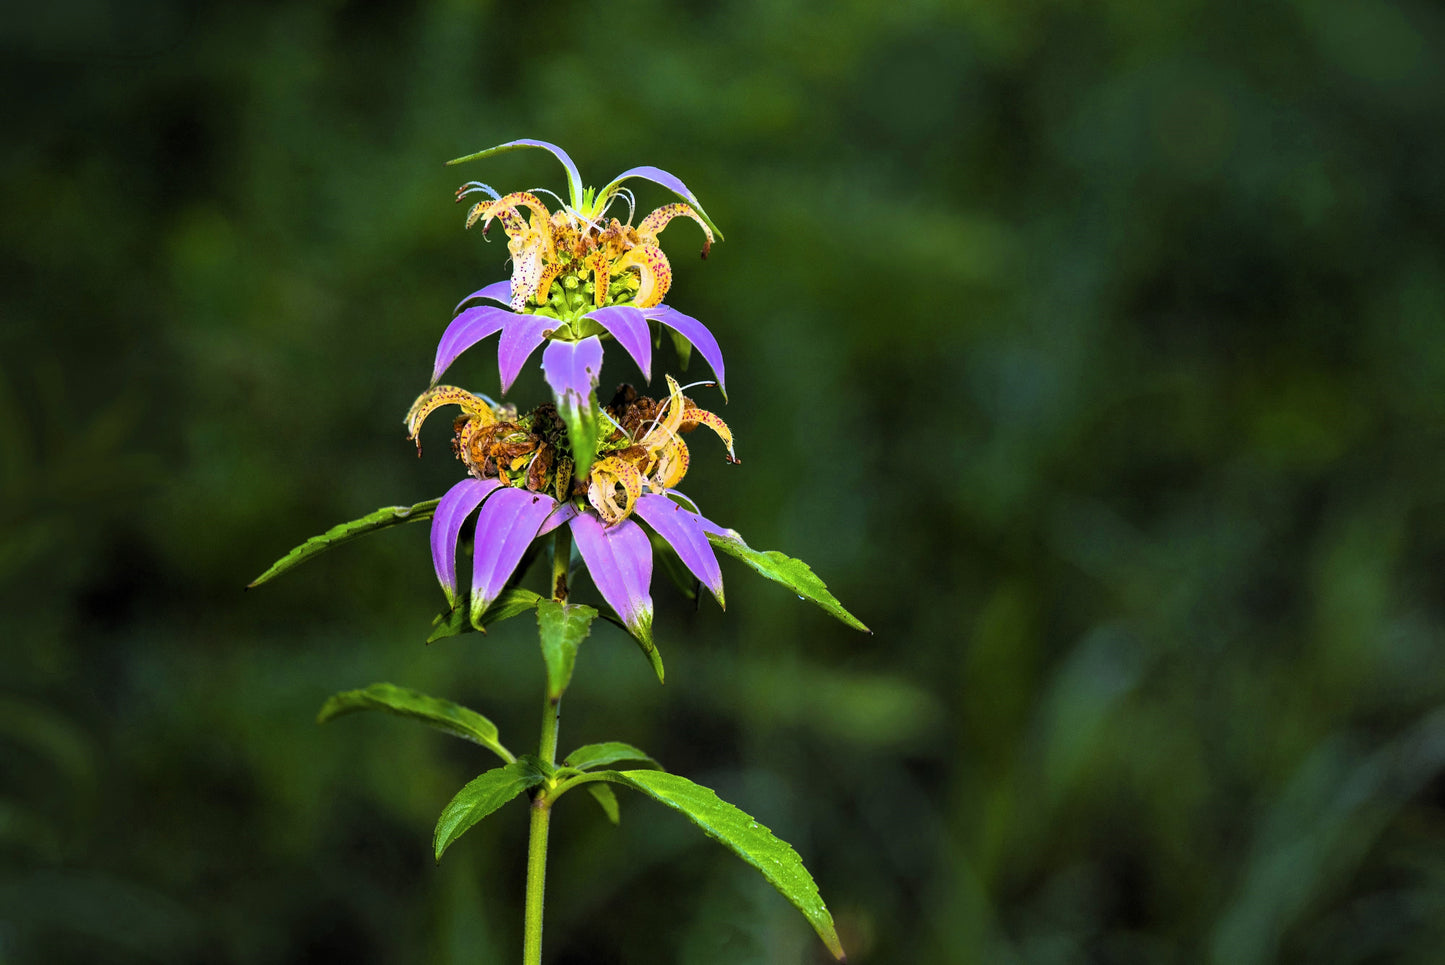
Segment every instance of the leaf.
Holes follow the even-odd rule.
[[[532,591],[520,588],[512,588],[503,591],[481,616],[481,624],[488,626],[533,610],[544,598]],[[451,611],[437,615],[432,622],[434,630],[426,639],[427,644],[474,630],[469,619],[469,606],[464,604]]]
[[[320,535],[313,537],[290,551],[248,585],[248,589],[254,588],[295,567],[325,550],[376,530],[403,523],[431,519],[440,499],[432,499],[407,507],[399,506],[383,507],[361,518],[335,526]]]
[[[707,834],[727,847],[756,869],[808,919],[831,953],[839,960],[846,960],[832,918],[820,896],[815,882],[792,847],[778,838],[740,809],[718,798],[713,791],[677,775],[661,771],[631,770],[597,772],[596,776],[615,783],[629,786],[682,813]]]
[[[632,745],[616,741],[584,745],[571,752],[564,760],[564,764],[584,771],[622,761],[636,761],[645,762],[655,769],[662,770],[661,765],[647,754]]]
[[[594,391],[579,405],[574,398],[566,397],[557,400],[557,410],[566,427],[569,446],[574,457],[573,479],[583,479],[590,470],[598,442],[602,433],[598,407]]]
[[[602,808],[609,821],[615,825],[620,824],[620,808],[615,794],[607,784],[599,783],[589,783],[585,787]]]
[[[363,689],[337,693],[328,698],[317,716],[317,723],[325,723],[337,717],[364,710],[376,710],[414,719],[451,734],[484,746],[496,753],[505,761],[512,762],[513,756],[499,743],[497,726],[484,716],[456,703],[388,683],[375,683]]]
[[[729,530],[722,534],[709,531],[708,538],[713,546],[744,562],[760,574],[791,589],[801,597],[814,603],[849,626],[867,633],[873,632],[845,609],[827,589],[826,585],[805,562],[787,556],[777,551],[760,551],[749,547],[736,531]]]
[[[593,607],[577,604],[565,604],[550,600],[541,600],[536,607],[541,647],[547,669],[549,696],[552,701],[560,699],[570,682],[578,649],[582,641],[588,636],[592,622],[599,614]]]
[[[447,848],[475,824],[523,792],[542,783],[546,779],[534,759],[524,757],[512,763],[485,772],[462,788],[441,813],[434,833],[434,853],[438,861]]]

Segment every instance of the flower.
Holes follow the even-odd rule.
[[[499,332],[498,360],[502,392],[507,393],[529,357],[543,341],[550,341],[542,367],[565,423],[580,466],[585,472],[599,432],[594,395],[600,372],[603,336],[614,338],[632,356],[650,383],[653,322],[673,332],[683,353],[695,347],[711,367],[726,398],[723,361],[717,341],[703,323],[661,303],[671,284],[671,266],[658,244],[658,235],[675,217],[688,217],[705,232],[704,256],[719,233],[691,191],[676,176],[651,166],[629,169],[599,191],[583,188],[576,166],[560,147],[541,141],[519,139],[448,163],[454,164],[524,147],[548,149],[561,161],[568,174],[569,198],[554,214],[533,192],[514,192],[503,196],[482,182],[467,182],[457,192],[458,200],[479,193],[488,196],[468,210],[467,227],[482,222],[484,234],[496,219],[507,234],[513,277],[483,287],[462,300],[438,343],[432,376],[434,386],[461,352]],[[635,200],[623,182],[631,178],[651,179],[686,200],[658,207],[634,226]],[[629,209],[627,223],[606,215],[615,202],[626,199]],[[488,300],[508,307],[471,304]]]
[[[469,614],[473,626],[500,596],[533,540],[566,524],[600,594],[636,638],[661,678],[661,663],[651,637],[652,542],[633,517],[641,519],[674,550],[688,570],[724,605],[722,575],[708,535],[729,532],[698,513],[694,504],[675,489],[687,471],[691,456],[681,436],[706,425],[724,441],[729,462],[737,463],[730,431],[721,418],[695,405],[669,375],[669,396],[660,403],[625,386],[603,411],[610,430],[597,443],[588,473],[574,474],[576,460],[558,410],[549,403],[523,416],[455,386],[434,386],[417,399],[405,421],[414,440],[428,415],[445,405],[458,405],[453,448],[470,473],[441,498],[432,521],[431,548],[436,576],[453,609],[461,604],[455,564],[464,522],[476,513]]]

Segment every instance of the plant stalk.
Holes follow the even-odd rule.
[[[541,965],[543,912],[543,907],[550,814],[550,801],[544,791],[534,799],[531,814],[525,910],[524,915],[524,965]]]
[[[551,786],[544,786],[532,800],[524,920],[524,965],[541,965],[543,913],[547,854],[551,809]],[[555,535],[552,575],[552,599],[558,602],[565,602],[568,594],[567,579],[571,550],[570,531],[564,526],[558,528]],[[538,757],[549,766],[555,763],[560,717],[560,695],[554,699],[548,693],[544,700],[544,709]]]

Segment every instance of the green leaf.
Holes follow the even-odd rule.
[[[533,591],[521,588],[512,588],[503,591],[488,609],[483,613],[481,621],[484,627],[532,611],[544,598]],[[432,622],[433,630],[426,640],[427,644],[475,630],[469,619],[469,606],[465,601],[454,610],[437,615]]]
[[[317,723],[325,723],[337,717],[360,711],[375,710],[419,720],[433,727],[486,747],[509,763],[514,757],[500,744],[496,725],[481,714],[453,702],[387,683],[375,683],[363,689],[336,693],[324,703],[317,717]]]
[[[464,604],[450,611],[439,614],[432,621],[433,630],[426,639],[425,643],[430,644],[439,640],[469,632],[473,630],[468,617],[468,605]]]
[[[434,833],[434,853],[438,861],[447,848],[475,824],[523,792],[542,783],[546,779],[534,759],[522,758],[512,763],[485,772],[462,788],[441,813]]]
[[[399,506],[383,507],[359,519],[340,524],[296,547],[280,559],[248,585],[248,589],[256,587],[295,567],[325,550],[376,530],[404,523],[431,519],[440,499],[432,499],[407,507]]]
[[[846,960],[832,918],[820,896],[815,882],[792,847],[778,838],[740,809],[718,798],[713,791],[677,775],[661,771],[630,770],[596,772],[597,777],[633,788],[682,813],[707,834],[727,847],[756,869],[806,917],[832,954],[839,960]]]
[[[660,683],[664,683],[664,667],[660,653],[653,639],[651,629],[651,620],[650,616],[635,627],[628,627],[624,623],[624,627],[637,643],[648,660]]]
[[[571,752],[564,760],[564,764],[584,771],[624,761],[634,761],[645,762],[653,768],[662,770],[661,765],[647,754],[632,745],[616,741],[584,745]]]
[[[578,649],[582,641],[588,636],[592,622],[598,615],[597,609],[583,605],[564,604],[551,600],[541,600],[536,607],[541,647],[547,669],[549,696],[554,701],[560,699],[570,682]]]
[[[590,783],[585,785],[587,790],[596,800],[601,807],[609,821],[615,825],[620,824],[620,808],[615,794],[608,785],[601,783]]]
[[[590,469],[601,433],[599,413],[595,393],[589,393],[584,404],[578,405],[571,402],[574,396],[557,400],[557,410],[566,427],[569,446],[574,458],[573,479],[583,479]]]
[[[751,548],[736,531],[729,530],[725,535],[708,533],[708,538],[713,546],[744,562],[760,574],[791,589],[801,597],[814,603],[849,626],[867,633],[873,632],[845,609],[827,589],[826,585],[805,562],[787,556],[777,551],[761,551]]]

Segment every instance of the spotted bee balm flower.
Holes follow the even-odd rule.
[[[722,235],[681,180],[654,167],[631,168],[599,190],[584,189],[576,167],[560,147],[540,141],[519,139],[451,163],[529,147],[551,151],[567,170],[568,196],[550,211],[537,189],[503,195],[479,181],[462,185],[457,200],[482,195],[468,210],[466,225],[499,223],[506,235],[512,274],[463,298],[437,346],[430,387],[419,396],[404,420],[413,442],[430,414],[455,405],[452,447],[468,474],[438,499],[384,508],[336,527],[299,545],[250,584],[259,585],[333,546],[381,528],[430,518],[432,563],[450,609],[435,620],[429,641],[534,612],[546,673],[542,729],[536,754],[514,755],[501,744],[495,723],[467,707],[384,682],[334,695],[322,707],[320,722],[361,710],[379,710],[423,722],[488,749],[502,761],[465,785],[440,814],[432,842],[437,860],[469,827],[525,792],[531,810],[523,936],[523,965],[541,965],[542,914],[550,811],[568,790],[585,785],[612,821],[618,820],[613,785],[635,791],[681,813],[752,865],[802,913],[837,960],[845,959],[831,915],[797,853],[751,817],[708,789],[666,771],[642,750],[616,741],[583,745],[558,759],[559,704],[571,680],[578,650],[600,610],[569,601],[574,546],[601,597],[639,644],[661,681],[663,666],[652,636],[654,546],[675,576],[684,568],[724,604],[717,552],[722,551],[858,630],[868,629],[841,605],[805,563],[775,551],[760,551],[705,517],[679,489],[692,461],[686,436],[704,427],[719,438],[727,461],[736,463],[732,434],[721,418],[693,402],[670,375],[665,396],[655,399],[624,385],[604,407],[595,398],[606,341],[616,341],[651,381],[653,337],[669,330],[683,364],[694,347],[712,368],[722,389],[725,370],[717,342],[704,324],[664,304],[673,276],[657,236],[680,216],[700,225],[707,248]],[[461,352],[499,333],[498,360],[503,395],[543,342],[542,370],[554,399],[527,412],[451,385],[437,384]],[[633,178],[652,180],[681,198],[638,219],[635,199],[622,183]],[[550,599],[523,587],[530,551],[540,543],[552,545]],[[464,586],[457,569],[470,547],[471,563]],[[626,223],[610,213],[620,201],[628,206]]]
[[[498,360],[502,393],[506,394],[532,353],[546,340],[542,367],[577,456],[580,471],[585,471],[600,432],[594,393],[600,375],[603,339],[615,339],[635,361],[650,382],[653,327],[669,329],[683,359],[695,347],[711,367],[726,399],[724,364],[716,339],[702,322],[661,303],[671,284],[671,265],[657,242],[660,232],[679,216],[695,221],[704,234],[703,257],[722,236],[688,187],[674,175],[651,166],[630,168],[600,190],[584,189],[576,165],[559,147],[539,140],[517,140],[448,163],[456,164],[530,146],[551,151],[567,170],[569,198],[553,213],[538,196],[544,189],[501,194],[483,182],[468,182],[457,191],[458,201],[479,193],[486,197],[469,208],[466,225],[481,224],[484,234],[496,220],[507,234],[512,276],[481,288],[463,299],[438,342],[431,381],[435,385],[460,353],[499,332]],[[636,178],[653,181],[685,200],[657,208],[634,225],[637,204],[623,182]],[[629,209],[626,223],[608,214],[623,200]]]
[[[705,425],[723,441],[728,462],[737,463],[731,432],[721,418],[697,406],[668,375],[669,397],[659,402],[625,385],[602,411],[610,431],[598,440],[587,474],[575,474],[576,461],[555,406],[546,404],[523,416],[454,386],[436,386],[420,396],[406,417],[410,437],[415,440],[428,416],[443,406],[456,405],[461,410],[454,423],[453,450],[471,474],[441,497],[432,521],[431,550],[437,578],[453,609],[462,604],[455,567],[464,523],[476,512],[469,607],[470,622],[479,628],[487,609],[499,598],[533,541],[566,524],[599,592],[638,641],[661,678],[661,662],[652,639],[652,542],[632,517],[640,518],[675,551],[686,568],[724,605],[722,575],[708,533],[724,537],[730,532],[673,500],[687,498],[675,490],[689,467],[690,453],[683,436]]]

